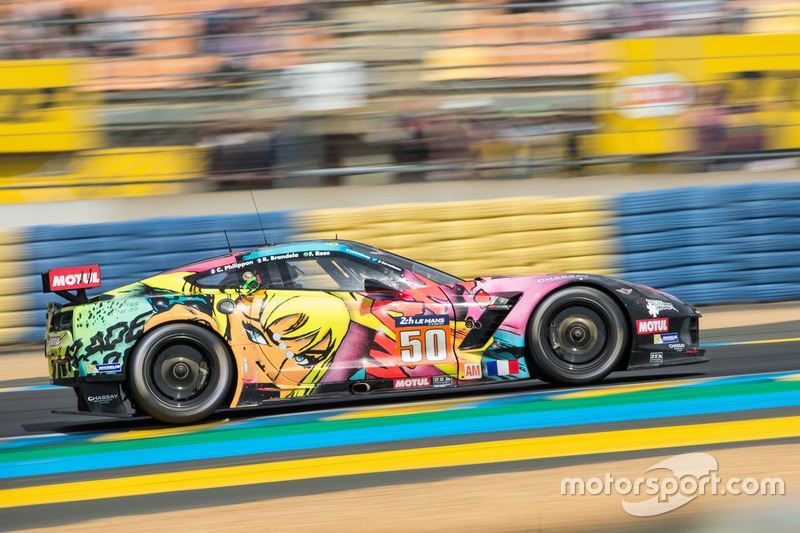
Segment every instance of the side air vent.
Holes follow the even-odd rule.
[[[689,330],[691,342],[694,346],[695,345],[699,344],[699,319],[696,317],[692,317],[690,320],[690,328]]]

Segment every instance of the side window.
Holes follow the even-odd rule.
[[[228,288],[236,286],[237,281],[237,277],[234,272],[218,272],[216,273],[207,273],[194,276],[193,283],[198,286],[204,288]]]
[[[399,289],[408,288],[409,284],[404,279],[401,274],[383,265],[375,264],[342,254],[332,254],[328,256],[287,260],[281,262],[280,271],[284,282],[283,286],[287,289],[356,291],[364,291],[364,280],[370,278]]]
[[[335,290],[339,289],[338,283],[327,271],[321,263],[322,260],[315,258],[288,260],[284,262],[285,267],[282,271],[285,288],[296,289],[325,290]]]
[[[226,271],[196,275],[189,281],[201,288],[224,289],[233,289],[242,287],[245,282],[243,275],[244,270],[240,271]]]
[[[334,259],[334,266],[341,271],[343,275],[347,278],[350,286],[347,290],[360,291],[364,290],[364,282],[367,278],[376,280],[396,289],[405,289],[411,286],[405,279],[400,272],[383,265],[349,256],[342,256]]]
[[[263,262],[257,265],[256,272],[259,276],[260,284],[261,288],[282,288],[283,284],[281,275],[279,271],[279,266],[274,263]]]
[[[206,272],[195,274],[189,281],[200,288],[235,289],[249,288],[251,289],[276,287],[281,284],[274,281],[279,278],[277,265],[263,263],[256,265],[250,265],[240,268],[225,270],[218,272]]]

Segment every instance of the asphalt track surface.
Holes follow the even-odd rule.
[[[73,391],[49,387],[42,378],[0,382],[0,529],[9,530],[72,523],[95,518],[210,506],[363,487],[432,481],[468,475],[511,472],[705,449],[800,442],[800,321],[773,324],[702,331],[702,341],[712,362],[706,364],[613,374],[599,386],[576,390],[559,389],[537,381],[478,389],[371,398],[362,397],[324,404],[308,402],[264,408],[221,412],[200,425],[177,429],[146,419],[114,419],[55,414],[50,411],[75,408]],[[550,411],[552,405],[564,406],[563,410]]]

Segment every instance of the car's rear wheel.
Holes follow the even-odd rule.
[[[540,378],[548,382],[566,385],[586,384],[600,381],[616,367],[626,350],[627,326],[622,310],[610,296],[596,289],[582,286],[575,286],[558,291],[547,297],[532,315],[528,335],[531,361]]]
[[[132,400],[136,406],[154,418],[169,423],[191,423],[202,419],[214,412],[226,395],[231,374],[231,364],[226,346],[215,334],[201,327],[192,324],[176,323],[163,326],[147,334],[137,346],[132,355],[128,368],[129,389]]]

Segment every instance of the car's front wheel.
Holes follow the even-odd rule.
[[[601,380],[617,366],[626,349],[627,330],[625,318],[619,306],[610,296],[592,287],[576,286],[558,291],[547,297],[534,312],[531,318],[528,336],[531,360],[538,375],[545,381],[565,385],[575,385],[593,383]]]
[[[148,333],[135,348],[128,366],[128,387],[132,400],[136,406],[154,418],[167,423],[191,423],[202,419],[214,412],[226,395],[231,375],[231,365],[226,346],[214,333],[196,325],[180,323],[166,325]]]

